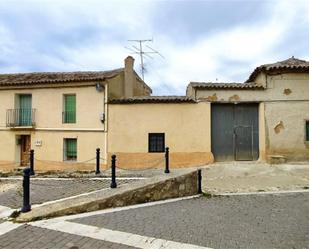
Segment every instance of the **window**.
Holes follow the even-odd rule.
[[[149,145],[149,152],[164,152],[165,150],[165,134],[163,133],[149,133],[148,143]]]
[[[71,95],[72,94],[68,95],[64,95],[64,104],[63,119],[63,123],[76,123],[76,95]]]
[[[306,121],[306,128],[305,126],[306,132],[306,141],[309,141],[309,121]]]
[[[19,108],[16,113],[15,116],[18,116],[18,120],[19,120],[18,124],[21,126],[31,126],[32,124],[32,95],[30,94],[20,94],[19,97]]]
[[[64,160],[67,161],[76,161],[77,159],[77,139],[67,138],[68,139],[64,139]]]

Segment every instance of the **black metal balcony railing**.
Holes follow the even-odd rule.
[[[31,126],[35,126],[35,117],[36,109],[9,109],[7,110],[6,119],[6,126],[9,127],[14,127]]]

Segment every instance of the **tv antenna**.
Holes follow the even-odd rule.
[[[164,56],[161,53],[149,46],[145,44],[145,45],[148,49],[148,51],[144,51],[144,49],[143,44],[149,42],[153,42],[153,39],[137,39],[135,40],[128,40],[129,42],[133,42],[138,43],[138,46],[132,45],[130,46],[132,47],[124,47],[129,50],[130,50],[132,54],[138,54],[140,57],[140,61],[142,77],[143,81],[144,79],[144,74],[146,70],[145,66],[144,65],[144,57],[152,59],[154,58],[149,54],[157,54],[163,58],[164,60]]]

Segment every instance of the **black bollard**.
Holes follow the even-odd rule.
[[[198,169],[198,194],[202,194],[202,173],[201,169]]]
[[[23,206],[21,210],[21,212],[29,212],[31,210],[30,199],[30,168],[25,168],[23,171],[24,175],[23,176]]]
[[[95,174],[97,175],[100,174],[100,148],[97,148],[96,151],[96,170]]]
[[[165,152],[165,171],[163,172],[167,173],[170,173],[169,166],[169,147],[166,147]]]
[[[116,178],[116,155],[112,155],[111,166],[111,175],[112,173],[111,186],[109,187],[113,188],[116,188],[117,187]]]
[[[34,166],[34,150],[32,150],[34,149],[30,150],[30,175],[35,175]]]

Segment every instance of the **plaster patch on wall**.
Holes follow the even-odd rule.
[[[229,101],[239,101],[240,99],[240,97],[239,96],[235,94],[236,95],[231,96],[229,99]]]
[[[217,101],[218,99],[217,95],[216,94],[215,92],[214,94],[205,98],[202,98],[205,100],[213,102],[211,101]]]
[[[288,89],[284,89],[284,94],[286,95],[290,95],[292,93],[291,89],[287,88]]]
[[[277,134],[281,132],[281,130],[283,130],[285,128],[284,125],[282,121],[280,121],[274,128],[275,133]]]

